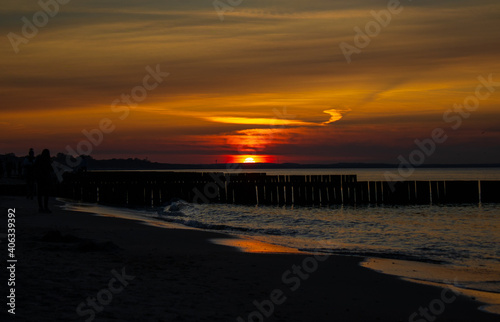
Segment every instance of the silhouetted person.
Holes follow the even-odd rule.
[[[37,196],[39,208],[39,212],[46,213],[51,213],[48,207],[48,201],[50,192],[52,175],[53,170],[51,163],[50,153],[48,149],[44,149],[41,155],[37,156],[35,163],[35,176],[37,184]]]
[[[5,164],[6,170],[7,178],[11,178],[12,174],[13,166],[13,164],[10,157],[8,155],[6,158],[6,166]]]
[[[23,175],[23,161],[22,159],[18,159],[17,163],[17,167],[18,177],[22,177]]]
[[[80,156],[81,160],[79,165],[79,169],[78,172],[82,172],[86,173],[87,171],[87,161],[85,156],[83,155]]]
[[[34,152],[32,148],[29,151],[29,155],[25,157],[22,164],[23,166],[23,170],[26,181],[27,193],[27,198],[32,200],[34,196],[35,186],[35,168],[34,170],[35,161]]]
[[[0,159],[0,179],[2,178],[4,173],[3,160]]]

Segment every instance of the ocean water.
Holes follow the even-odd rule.
[[[248,206],[217,204],[195,204],[178,199],[157,208],[141,209],[120,209],[96,205],[68,204],[69,209],[85,210],[105,215],[110,215],[136,219],[141,218],[158,223],[178,224],[192,228],[216,231],[306,251],[380,258],[394,259],[433,264],[450,269],[445,277],[429,274],[419,278],[441,283],[443,279],[456,280],[459,275],[461,287],[500,294],[500,204],[421,205],[405,206],[374,205],[370,206],[352,206],[308,207]],[[415,180],[500,180],[500,169],[424,169],[415,173]],[[291,170],[253,171],[271,174],[358,174],[358,180],[380,180],[387,169],[311,170]]]
[[[406,175],[411,171],[405,171],[400,174],[406,180],[496,180],[500,180],[500,168],[415,168],[410,175]],[[381,181],[386,180],[385,172],[390,172],[394,174],[399,174],[398,169],[388,168],[344,168],[340,169],[273,169],[269,170],[263,169],[248,169],[240,170],[243,173],[265,173],[269,175],[339,175],[341,174],[350,175],[356,174],[358,181]],[[200,169],[198,170],[188,170],[188,172],[214,172],[237,173],[238,170],[220,170]],[[177,172],[186,172],[186,170],[174,170]]]

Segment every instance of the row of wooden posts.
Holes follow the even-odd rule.
[[[258,173],[242,173],[238,174],[218,173],[183,172],[108,172],[66,173],[60,189],[59,196],[81,201],[130,206],[158,206],[174,199],[180,199],[195,203],[229,203],[249,205],[320,205],[343,204],[428,204],[500,202],[500,181],[407,181],[403,182],[369,181],[358,182],[356,175],[269,175]]]

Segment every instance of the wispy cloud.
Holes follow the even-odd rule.
[[[337,121],[341,119],[343,116],[338,110],[334,109],[332,109],[323,111],[325,113],[330,115],[330,119],[327,121],[322,124],[329,124]]]
[[[205,117],[203,118],[211,122],[222,123],[234,124],[253,125],[276,126],[316,126],[319,125],[315,123],[292,120],[272,118],[255,118],[233,117]]]

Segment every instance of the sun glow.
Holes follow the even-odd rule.
[[[244,164],[265,163],[271,163],[275,162],[275,157],[270,155],[252,155],[249,154],[245,155],[228,155],[224,156],[225,162],[228,163]]]
[[[244,161],[244,163],[254,163],[256,162],[253,157],[247,157]]]

